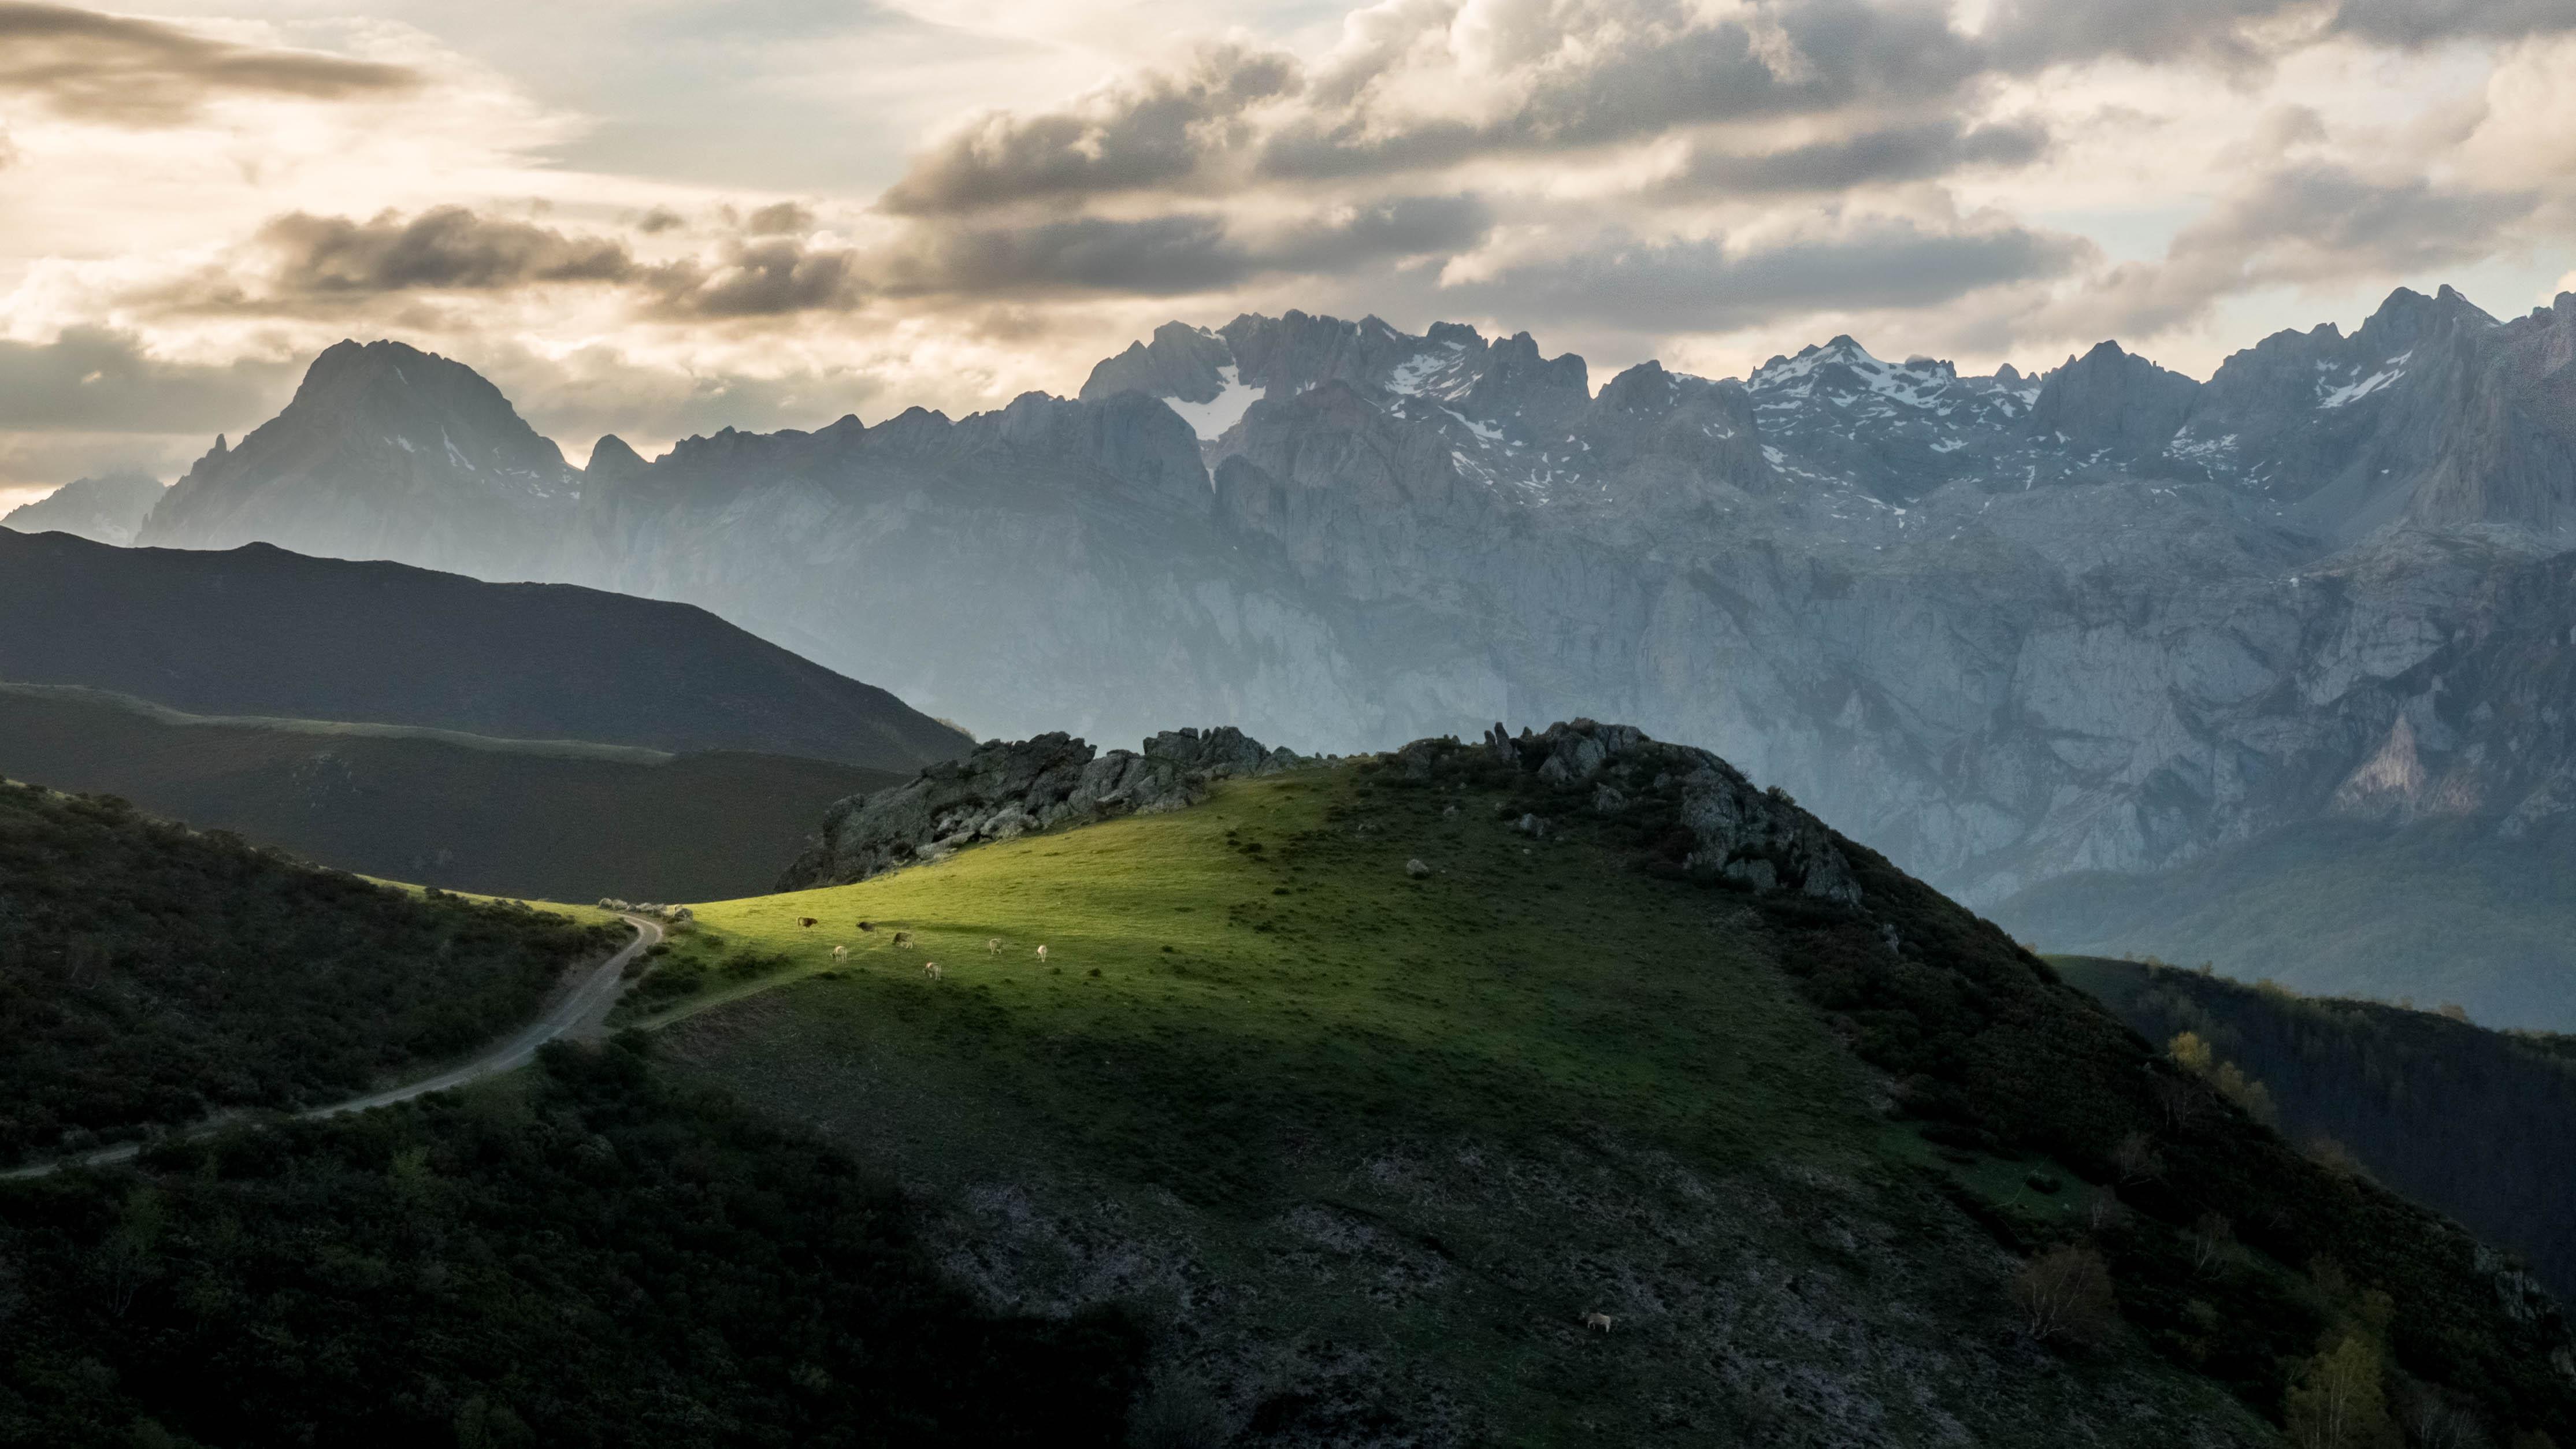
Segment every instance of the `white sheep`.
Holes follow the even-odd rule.
[[[1038,960],[1042,962],[1048,958],[1048,949],[1046,945],[1041,944],[1036,947],[1035,954]]]
[[[845,961],[847,956],[847,945],[835,945],[832,950],[832,956],[836,963]]]
[[[934,961],[925,961],[923,970],[928,979],[936,980],[940,979],[942,974],[939,964]]]

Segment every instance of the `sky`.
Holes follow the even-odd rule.
[[[1378,315],[1409,331],[1452,319],[1586,356],[1596,381],[1639,359],[1720,377],[1847,332],[1881,355],[2044,369],[2106,337],[2196,377],[2275,329],[2360,322],[2393,287],[2454,285],[2501,317],[2576,288],[2576,85],[2576,0],[1400,0],[1358,7],[1301,0],[731,0],[170,0],[136,13],[0,0],[0,507],[114,467],[177,477],[220,431],[238,437],[281,407],[313,354],[340,338],[397,337],[482,370],[577,464],[612,430],[649,456],[688,433],[878,421],[917,403],[962,415],[1033,389],[1070,394],[1095,362],[1170,319],[1215,327],[1243,311]]]

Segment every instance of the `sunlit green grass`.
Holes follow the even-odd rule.
[[[1592,847],[1532,843],[1505,829],[1486,798],[1366,788],[1346,769],[1231,784],[1204,807],[995,844],[863,884],[698,907],[699,929],[675,938],[667,970],[773,952],[788,965],[747,981],[713,970],[699,994],[644,1018],[650,1026],[786,987],[778,1008],[958,1069],[1094,1151],[1132,1159],[1177,1189],[1225,1194],[1263,1177],[1262,1158],[1305,1132],[1340,1134],[1349,1121],[1482,1131],[1565,1130],[1595,1119],[1688,1147],[1774,1154],[1796,1143],[1866,1139],[1854,1070],[1765,960],[1738,898],[1629,873]],[[1417,881],[1404,868],[1416,857],[1435,871]]]

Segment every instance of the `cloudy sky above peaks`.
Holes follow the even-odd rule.
[[[342,337],[401,337],[482,369],[578,461],[603,430],[652,450],[693,430],[814,426],[853,410],[872,423],[916,402],[962,413],[1034,388],[1070,393],[1095,361],[1170,318],[1215,325],[1246,309],[1469,321],[1586,355],[1598,380],[1642,357],[1721,377],[1846,331],[1880,353],[2045,367],[2106,336],[2197,376],[2272,329],[2359,321],[2392,286],[2453,284],[2507,316],[2576,280],[2576,3],[2545,0],[1400,0],[1377,4],[1192,0],[576,0],[170,0],[133,12],[0,0],[0,496],[123,464],[172,475],[219,430],[238,434],[274,412],[315,350]]]

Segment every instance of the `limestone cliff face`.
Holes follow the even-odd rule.
[[[2576,805],[2576,746],[2514,672],[2566,631],[2559,556],[2576,541],[2576,297],[2502,323],[2451,293],[2399,292],[2349,338],[2332,327],[2264,339],[2199,385],[2107,344],[2045,377],[1877,359],[1851,337],[1776,358],[1739,383],[1638,365],[1593,391],[1583,360],[1449,323],[1423,333],[1299,313],[1159,331],[1096,369],[1076,401],[1034,395],[962,420],[917,409],[873,425],[692,439],[648,464],[606,448],[586,485],[497,501],[491,472],[350,471],[320,504],[305,455],[386,459],[384,437],[424,440],[470,390],[426,386],[413,402],[381,367],[343,413],[300,401],[272,426],[306,441],[208,462],[153,523],[159,539],[190,544],[260,534],[314,549],[377,548],[491,576],[540,576],[695,603],[988,736],[1138,736],[1173,717],[1232,720],[1262,737],[1348,752],[1516,720],[1612,717],[1714,750],[1972,904],[2077,868],[2150,869],[2336,806],[2337,793],[2407,719],[2425,783],[2406,808],[2533,820]],[[507,517],[507,543],[471,543]]]

